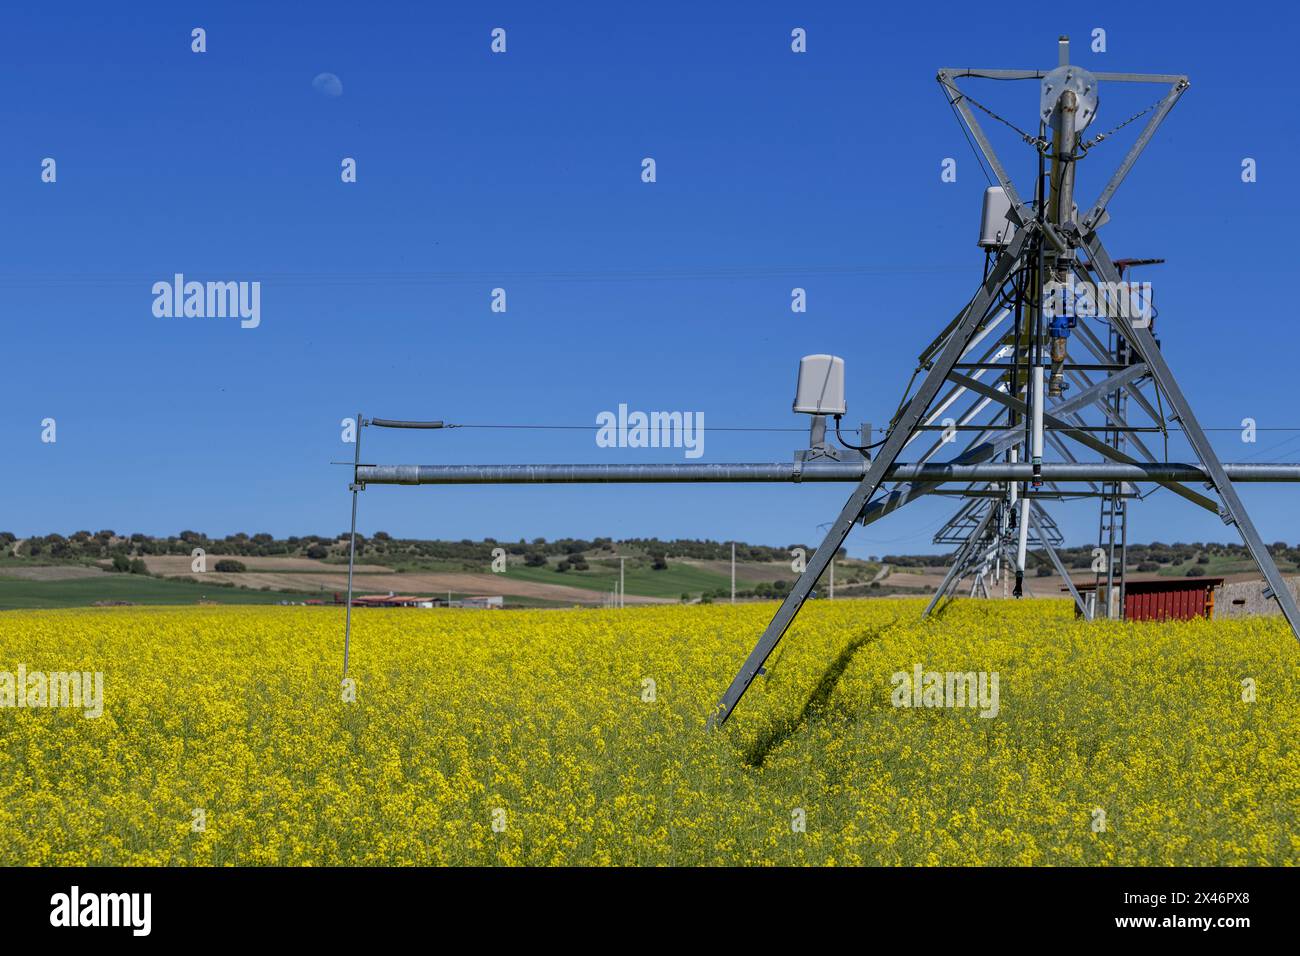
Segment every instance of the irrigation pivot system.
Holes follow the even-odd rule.
[[[1086,618],[1122,616],[1128,505],[1156,487],[1163,487],[1235,525],[1288,623],[1300,638],[1297,604],[1237,494],[1233,482],[1300,481],[1300,464],[1221,463],[1160,351],[1149,287],[1125,277],[1160,260],[1113,260],[1098,237],[1113,196],[1189,82],[1185,76],[1091,72],[1070,64],[1068,38],[1060,38],[1057,66],[1050,70],[942,69],[936,79],[997,184],[985,192],[979,245],[985,250],[984,276],[973,296],[921,354],[912,382],[880,441],[872,444],[864,426],[860,446],[827,441],[828,418],[838,439],[845,405],[843,361],[830,355],[803,358],[793,410],[811,415],[810,448],[789,463],[574,465],[362,465],[359,438],[364,427],[441,428],[443,423],[358,418],[352,490],[352,523],[344,665],[347,670],[357,494],[369,484],[632,483],[687,482],[846,482],[854,486],[844,506],[709,718],[712,728],[725,724],[855,525],[872,523],[926,495],[948,496],[962,503],[934,540],[956,546],[948,573],[925,614],[971,577],[971,593],[989,595],[991,582],[1013,580],[1020,597],[1028,549],[1036,546],[1049,558]],[[1099,110],[1099,86],[1111,83],[1155,85],[1159,100],[1118,126],[1151,115],[1091,206],[1079,207],[1075,198],[1075,168],[1115,131],[1087,136]],[[1055,550],[1063,542],[1048,507],[1081,498],[1100,502],[1097,599],[1085,604]],[[1038,114],[1027,133],[970,97],[958,84],[977,79],[1038,82]],[[1032,188],[1021,196],[971,107],[1014,129],[1037,156]],[[1196,458],[1191,462],[1166,461],[1170,421],[1181,431]],[[950,444],[960,451],[943,461],[937,458]],[[900,458],[912,445],[913,461]]]

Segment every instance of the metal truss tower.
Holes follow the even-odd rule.
[[[937,427],[975,432],[951,464],[1026,460],[1033,466],[1029,482],[1005,482],[957,553],[949,579],[956,579],[973,561],[1004,553],[1000,521],[1018,505],[1016,574],[1022,577],[1030,525],[1038,525],[1040,544],[1046,541],[1038,496],[1060,492],[1043,477],[1046,454],[1074,464],[1088,451],[1111,463],[1159,462],[1141,435],[1167,432],[1165,413],[1181,428],[1218,501],[1176,480],[1157,483],[1236,526],[1293,631],[1300,625],[1295,601],[1163,356],[1152,328],[1150,307],[1137,309],[1097,232],[1108,220],[1109,202],[1189,83],[1185,76],[1090,72],[1069,63],[1069,39],[1062,37],[1057,66],[1052,70],[942,69],[936,78],[1001,187],[1009,226],[983,283],[936,339],[920,354],[917,385],[902,402],[875,459],[720,701],[710,723],[725,723],[855,524],[869,524],[936,489],[935,483],[903,482],[880,494],[889,470],[905,448]],[[1166,88],[1136,140],[1090,207],[1075,206],[1075,166],[1108,134],[1085,140],[1084,134],[1096,116],[1101,83],[1153,83]],[[1040,92],[1037,135],[1016,130],[1041,158],[1028,202],[1022,198],[971,106],[1016,129],[964,92],[960,80],[1038,81]],[[1083,482],[1087,493],[1101,497],[1110,510],[1102,531],[1108,545],[1119,535],[1119,554],[1113,546],[1108,581],[1120,574],[1128,493],[1122,481],[1107,487],[1092,480]],[[920,462],[932,460],[945,443],[941,440],[922,452]],[[1149,424],[1133,425],[1129,418],[1140,408]],[[1079,308],[1090,289],[1093,309]],[[984,548],[990,526],[997,541]]]

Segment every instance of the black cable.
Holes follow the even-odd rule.
[[[945,95],[951,109],[965,138],[973,153],[981,170],[990,186],[994,185],[993,181],[976,146],[967,128],[965,123],[957,109],[955,102],[945,86]]]
[[[834,418],[836,439],[842,446],[848,449],[863,452],[876,448],[884,444],[888,439],[888,434],[879,441],[874,443],[860,446],[850,444],[844,441],[841,434],[840,425],[841,415],[835,415]]]

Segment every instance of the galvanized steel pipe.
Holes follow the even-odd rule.
[[[855,482],[865,476],[866,462],[721,463],[436,465],[361,465],[355,468],[356,481],[363,484],[503,484]],[[1155,481],[1208,482],[1209,476],[1200,466],[1182,463],[1046,463],[1041,466],[1043,481]],[[994,462],[985,464],[897,463],[888,470],[887,481],[944,482],[1030,481],[1034,475],[1031,463]],[[1224,463],[1224,471],[1233,482],[1300,482],[1300,463]]]

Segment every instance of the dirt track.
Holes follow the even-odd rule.
[[[570,586],[508,579],[499,575],[449,572],[402,572],[377,574],[355,574],[354,579],[354,594],[438,594],[450,591],[458,594],[515,596],[578,604],[600,604],[604,597],[602,592]],[[331,598],[334,592],[344,592],[347,585],[346,571],[313,574],[264,572],[224,573],[211,571],[201,574],[178,574],[173,576],[202,582],[235,584],[256,589],[262,589],[316,592]],[[650,604],[677,603],[668,599],[645,597],[628,594],[626,604]]]

